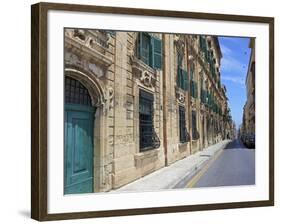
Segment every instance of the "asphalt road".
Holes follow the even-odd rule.
[[[238,140],[234,140],[223,150],[215,160],[211,161],[207,170],[202,172],[193,182],[194,182],[191,187],[211,187],[224,186],[251,185],[255,184],[255,149],[248,149]]]

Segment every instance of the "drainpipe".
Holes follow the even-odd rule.
[[[166,52],[165,45],[167,37],[168,34],[162,34],[162,41],[163,57],[162,64],[163,72],[162,77],[163,83],[162,81],[163,93],[162,105],[163,115],[163,145],[165,161],[165,166],[168,166],[167,149],[167,111],[166,86],[166,64]]]
[[[165,44],[167,40],[167,39],[166,35],[169,35],[167,34],[162,34],[162,40],[163,58],[162,62],[163,74],[162,73],[163,80],[162,88],[163,86],[163,104],[162,108],[163,112],[163,145],[165,161],[165,166],[168,166],[168,155],[167,136],[167,101],[166,97],[167,95],[166,90],[167,92],[166,83],[167,72],[166,67],[166,53]]]
[[[188,127],[190,138],[190,143],[189,141],[190,149],[189,155],[193,154],[192,153],[192,139],[193,139],[191,127],[191,119],[192,121],[191,112],[191,108],[192,110],[191,103],[191,92],[190,94],[191,86],[191,79],[189,79],[189,89],[187,93],[188,105],[187,112],[188,110]],[[187,69],[188,69],[190,65],[189,61],[188,46],[188,41],[186,37],[185,40],[186,43],[185,46],[186,53],[187,65]]]

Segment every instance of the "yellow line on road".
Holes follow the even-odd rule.
[[[197,173],[187,184],[186,186],[187,188],[191,188],[194,187],[194,186],[200,179],[210,167],[218,157],[222,154],[223,150],[219,150],[221,151],[219,152],[208,162],[206,166],[204,166],[202,170]]]

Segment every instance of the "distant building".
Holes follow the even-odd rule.
[[[166,34],[137,32],[114,32],[74,29],[65,29],[65,193],[102,192],[118,188],[187,156],[227,138],[232,138],[232,121],[226,95],[226,88],[221,85],[220,64],[222,56],[218,40],[216,36]]]
[[[243,117],[241,129],[241,133],[242,135],[251,134],[255,134],[255,39],[251,37],[249,45],[249,48],[251,48],[251,54],[248,69],[246,80],[246,88],[247,100],[243,109]]]

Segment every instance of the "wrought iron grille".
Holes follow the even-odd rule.
[[[196,130],[193,137],[193,140],[198,140],[200,137],[200,135],[198,131]]]
[[[139,108],[139,121],[140,147],[140,151],[146,151],[151,149],[158,148],[160,145],[160,141],[156,133],[155,132],[153,124],[153,99],[154,101],[153,95],[145,91],[141,90],[140,89]]]
[[[155,131],[153,129],[152,140],[152,146],[155,150],[155,148],[159,148],[160,146],[160,140]]]
[[[195,140],[199,139],[200,136],[198,131],[197,128],[197,120],[196,111],[192,111],[192,139]]]
[[[70,104],[74,104],[87,105],[91,106],[91,98],[87,89],[78,81],[74,79],[69,77],[65,77],[65,103]]]
[[[190,137],[188,132],[187,131],[186,125],[185,112],[185,108],[181,106],[179,106],[179,121],[180,137],[180,142],[183,143],[188,142],[190,141]]]

